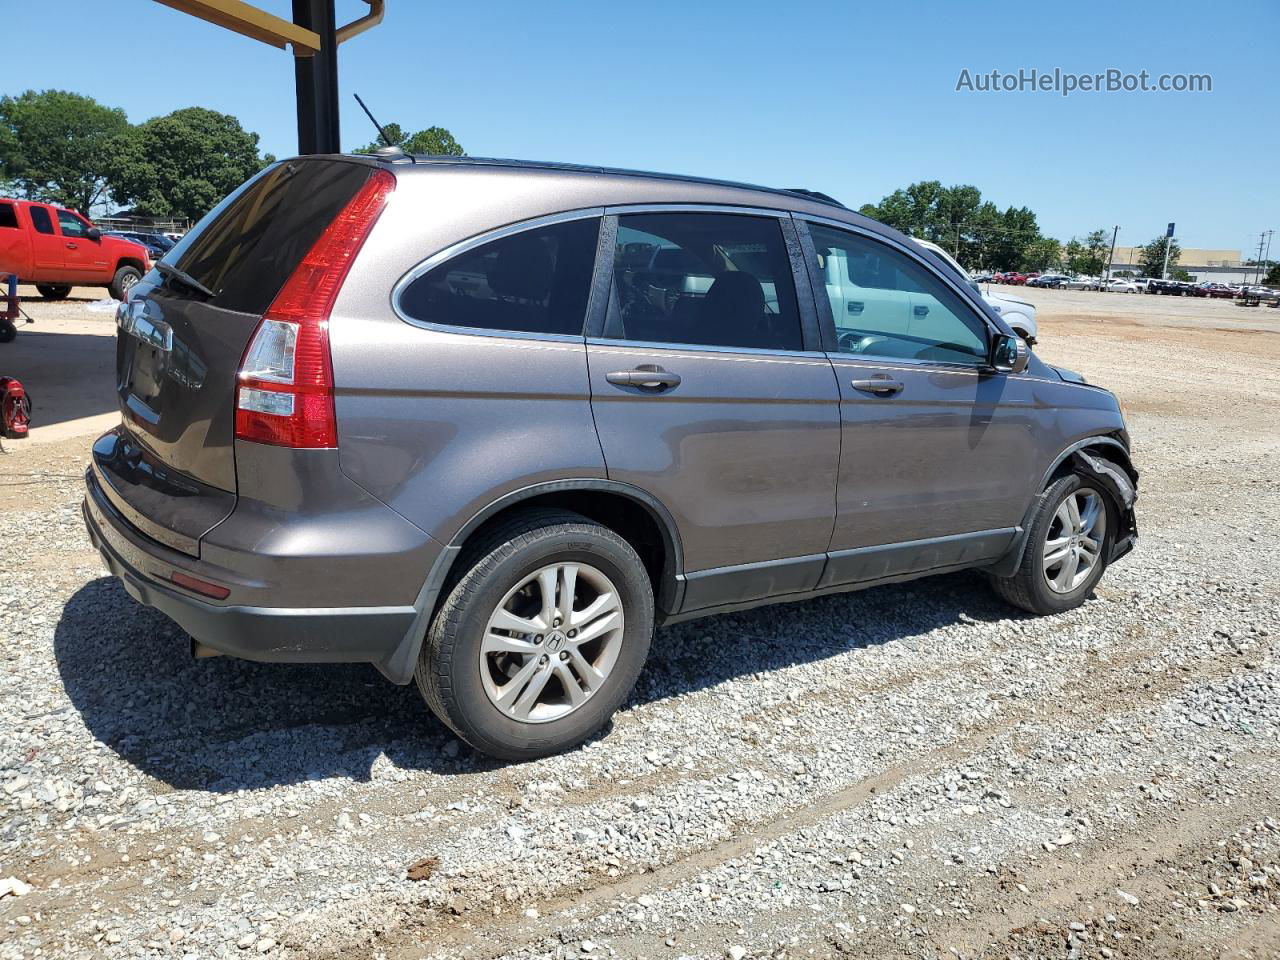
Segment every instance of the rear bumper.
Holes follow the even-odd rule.
[[[416,634],[418,606],[304,608],[227,605],[206,602],[167,582],[176,570],[204,579],[219,579],[202,562],[150,540],[131,527],[108,502],[91,471],[86,476],[87,491],[82,510],[89,536],[111,573],[120,579],[128,593],[141,603],[163,612],[201,643],[221,653],[245,659],[270,662],[372,662],[395,682],[406,682],[404,667],[389,670],[388,665],[404,659],[404,645]]]

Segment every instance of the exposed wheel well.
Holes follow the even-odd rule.
[[[648,506],[623,494],[604,490],[569,489],[530,496],[500,509],[470,532],[459,546],[466,552],[466,545],[485,535],[486,531],[518,514],[534,509],[551,507],[573,511],[609,528],[622,537],[635,549],[644,565],[653,587],[655,599],[667,599],[663,591],[674,586],[678,566],[677,547],[672,534]]]
[[[1079,449],[1098,457],[1111,461],[1121,467],[1136,482],[1137,474],[1133,467],[1129,457],[1123,448],[1109,443],[1100,442],[1089,444]],[[1075,471],[1075,462],[1072,456],[1068,455],[1055,467],[1051,474],[1047,477],[1042,489],[1046,489],[1061,478]]]
[[[129,266],[137,269],[140,275],[147,273],[144,264],[139,260],[132,258],[121,258],[116,265],[116,271],[123,267]]]

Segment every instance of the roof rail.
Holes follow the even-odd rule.
[[[848,209],[846,205],[827,194],[822,192],[803,188],[794,188],[785,188],[782,192],[794,194],[825,203]]]
[[[489,166],[547,170],[636,177],[687,182],[744,189],[769,193],[802,197],[813,201],[846,209],[845,205],[826,194],[801,188],[778,188],[708,177],[609,167],[592,164],[483,157],[394,153],[388,148],[383,148],[370,155],[376,159],[391,162],[402,162],[406,159],[418,164],[433,165]]]

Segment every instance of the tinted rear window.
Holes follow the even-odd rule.
[[[28,208],[31,217],[34,229],[38,232],[45,234],[54,234],[52,220],[46,207],[38,206],[31,206]]]
[[[18,228],[18,223],[14,206],[9,203],[0,203],[0,227],[5,228]]]
[[[263,314],[304,255],[367,179],[372,168],[345,162],[300,160],[274,164],[231,194],[192,229],[165,258],[214,292],[213,303],[226,310]]]
[[[496,239],[458,255],[417,278],[402,292],[399,304],[406,315],[422,322],[491,330],[580,336],[583,330],[599,226],[599,218],[584,218],[541,226]]]

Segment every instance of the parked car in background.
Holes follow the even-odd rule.
[[[104,235],[122,238],[140,244],[146,248],[151,259],[158,260],[174,246],[173,242],[161,235],[153,234],[144,234],[120,231],[110,231]]]
[[[1036,309],[1032,304],[1001,295],[982,291],[976,278],[971,278],[951,254],[939,245],[930,241],[913,238],[917,244],[934,254],[948,266],[981,297],[995,312],[999,314],[1012,329],[1030,345],[1037,343],[1038,331],[1036,320]]]
[[[1136,481],[1123,414],[1114,394],[1040,360],[952,269],[898,232],[839,205],[789,191],[630,171],[464,158],[301,157],[269,166],[219,204],[142,282],[118,311],[117,394],[124,421],[95,442],[85,480],[84,518],[92,542],[131,596],[168,614],[194,638],[194,650],[269,661],[373,663],[395,683],[416,682],[430,708],[468,744],[497,757],[519,761],[572,748],[598,733],[627,698],[649,654],[654,625],[963,569],[980,569],[1005,601],[1040,615],[1076,609],[1135,542]]]
[[[1080,290],[1097,290],[1100,282],[1097,278],[1091,277],[1075,277],[1064,280],[1060,285],[1063,289]]]
[[[1099,287],[1107,292],[1120,293],[1138,293],[1142,292],[1142,288],[1137,284],[1128,279],[1120,278],[1112,278]]]
[[[1026,285],[1041,288],[1053,288],[1059,286],[1069,278],[1061,274],[1049,273],[1045,273],[1038,276],[1033,280],[1029,280]]]
[[[1235,297],[1235,291],[1225,284],[1214,282],[1203,282],[1193,286],[1190,292],[1193,296],[1210,298],[1229,299]]]
[[[34,284],[43,299],[64,299],[74,286],[105,287],[114,299],[124,300],[131,288],[150,268],[150,257],[145,247],[131,240],[105,235],[87,219],[77,212],[41,202],[0,198],[0,273],[15,274],[21,283]]]

